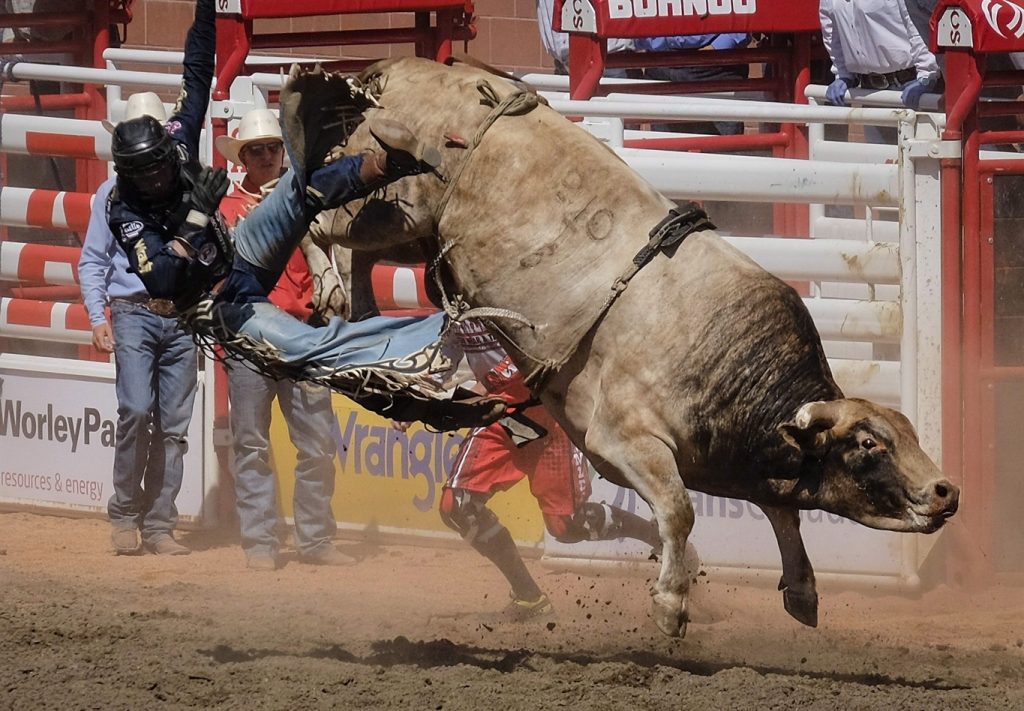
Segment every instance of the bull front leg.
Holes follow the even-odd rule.
[[[587,456],[601,474],[612,481],[628,482],[650,506],[656,518],[663,547],[660,573],[652,594],[652,616],[659,629],[668,636],[684,637],[687,629],[690,576],[685,560],[686,544],[694,523],[694,513],[690,497],[684,485],[672,452],[661,440],[651,437],[626,439],[609,428],[596,428],[592,425],[586,436]]]
[[[799,528],[800,523],[799,512],[796,508],[759,505],[771,524],[780,549],[783,572],[778,588],[783,594],[784,606],[787,612],[798,621],[811,627],[816,627],[818,620],[818,600],[814,572],[806,552]]]

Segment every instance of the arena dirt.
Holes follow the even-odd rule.
[[[13,709],[164,708],[336,708],[512,710],[569,708],[584,711],[599,709],[1024,709],[1024,588],[1004,587],[971,594],[942,587],[914,597],[841,591],[822,583],[820,628],[803,628],[784,613],[779,592],[763,587],[738,586],[706,575],[696,579],[693,622],[684,641],[662,637],[648,617],[647,581],[642,574],[587,576],[547,570],[535,561],[530,565],[558,607],[555,619],[517,625],[495,619],[508,594],[496,572],[469,550],[338,543],[364,559],[345,569],[311,567],[292,560],[273,574],[247,571],[237,542],[207,533],[186,533],[181,538],[196,551],[189,557],[116,557],[110,554],[105,522],[8,512],[0,515],[0,707]]]

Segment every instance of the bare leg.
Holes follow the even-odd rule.
[[[812,627],[817,627],[818,599],[813,568],[807,556],[799,529],[799,512],[796,508],[776,507],[759,505],[769,520],[775,533],[781,554],[783,573],[778,588],[783,592],[784,606],[787,612],[799,622]]]

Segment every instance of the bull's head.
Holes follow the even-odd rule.
[[[842,399],[826,402],[811,402],[800,407],[792,421],[780,426],[779,431],[788,445],[799,450],[804,462],[794,493],[801,505],[809,505],[847,517],[870,527],[897,531],[930,533],[941,527],[957,510],[960,491],[941,472],[921,448],[915,430],[907,418],[897,411],[860,399]]]

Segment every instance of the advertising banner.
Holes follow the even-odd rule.
[[[342,396],[334,395],[334,408],[337,419],[336,489],[332,507],[340,526],[352,530],[369,528],[427,538],[456,537],[441,521],[437,511],[441,490],[465,433],[432,433],[415,424],[406,434],[392,429],[388,421],[358,407]],[[771,526],[758,508],[751,503],[690,492],[697,520],[691,538],[705,565],[734,568],[781,569],[778,548]],[[901,572],[902,551],[900,534],[872,530],[839,516],[817,511],[804,511],[801,528],[808,552],[818,571],[896,576]],[[562,544],[545,533],[540,511],[524,481],[507,492],[498,493],[489,504],[520,545],[542,545],[545,555],[572,558],[636,561],[646,560],[651,552],[647,545],[630,539]],[[295,456],[281,411],[276,406],[271,431],[272,464],[278,474],[281,507],[285,516],[292,516]],[[592,501],[605,502],[650,519],[650,509],[636,492],[613,485],[592,472]]]
[[[695,514],[695,525],[690,539],[697,550],[704,565],[734,568],[781,569],[780,553],[772,528],[758,507],[748,502],[712,496],[690,491]],[[903,534],[873,530],[834,514],[814,510],[801,512],[801,531],[809,557],[817,571],[824,572],[882,575],[898,575],[901,571]],[[588,542],[570,545],[560,543],[548,536],[543,544],[547,555],[622,560],[643,560],[650,554],[650,548],[639,542],[630,540]],[[592,499],[623,508],[646,518],[651,518],[651,510],[636,493],[610,483],[594,475]]]
[[[565,32],[596,35],[600,37],[651,37],[731,32],[765,33],[820,32],[817,0],[677,0],[556,0],[553,22],[554,29]]]
[[[31,359],[3,356],[0,360],[0,502],[104,512],[112,492],[112,472],[117,413],[113,366],[105,363],[84,363],[44,358]],[[198,518],[202,513],[203,485],[203,453],[202,420],[203,384],[200,380],[188,436],[190,446],[184,460],[184,482],[176,503],[183,520]]]
[[[341,527],[352,529],[376,528],[381,531],[415,536],[458,538],[440,519],[438,509],[442,487],[450,472],[456,453],[465,433],[435,433],[415,424],[404,434],[391,427],[389,421],[359,407],[343,396],[333,395],[333,406],[337,421],[335,436],[338,452],[336,460],[336,488],[332,503],[335,517]],[[495,495],[489,505],[520,545],[537,546],[543,538],[543,524],[539,509],[524,481],[508,490]],[[291,516],[296,456],[283,416],[275,404],[271,433],[271,462],[278,475],[281,508],[286,516]]]

